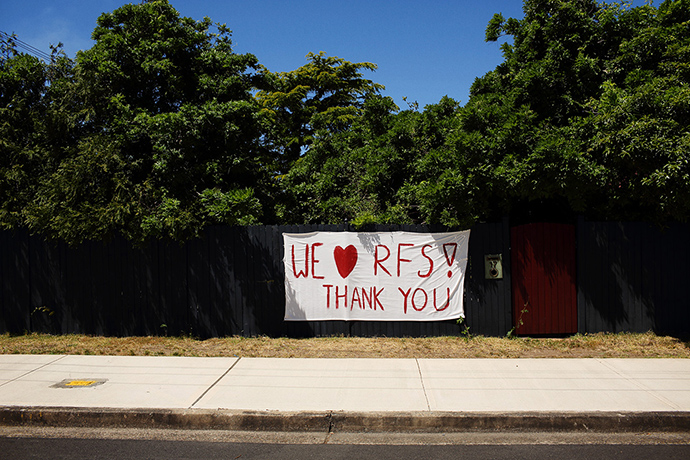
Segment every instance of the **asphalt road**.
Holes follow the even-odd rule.
[[[690,458],[690,446],[674,445],[446,445],[417,445],[344,445],[220,443],[216,442],[89,439],[7,438],[1,438],[0,449],[4,458],[23,459],[64,459],[85,458],[118,459],[286,459],[302,460],[314,458],[345,459],[399,460],[405,458],[430,459],[504,459],[509,460],[570,459],[645,460],[656,458],[685,460]]]
[[[112,459],[290,459],[300,460],[314,458],[345,459],[451,459],[502,459],[513,460],[568,459],[647,460],[651,458],[663,458],[669,460],[690,458],[690,435],[686,433],[603,434],[599,433],[539,433],[517,434],[487,433],[461,433],[422,435],[398,434],[333,434],[325,436],[318,433],[256,433],[164,430],[116,430],[16,428],[0,427],[0,457],[18,459],[62,459],[89,458]]]

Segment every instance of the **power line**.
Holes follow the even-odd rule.
[[[10,42],[14,43],[17,49],[19,49],[28,54],[30,54],[40,59],[46,60],[48,61],[52,59],[51,54],[45,52],[19,39],[15,36],[10,35],[3,31],[0,31],[0,38],[9,43]]]

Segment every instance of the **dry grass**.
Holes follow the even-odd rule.
[[[690,344],[671,337],[658,336],[652,333],[637,334],[629,333],[613,334],[587,334],[558,339],[550,338],[499,338],[475,336],[471,337],[385,338],[336,337],[300,339],[256,337],[252,338],[231,337],[202,340],[183,337],[131,337],[121,338],[78,335],[59,335],[33,334],[14,336],[8,334],[0,335],[0,354],[41,354],[171,356],[218,356],[302,358],[605,358],[690,358]]]

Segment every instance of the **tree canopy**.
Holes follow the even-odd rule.
[[[259,107],[251,93],[256,84],[258,60],[252,55],[233,53],[229,30],[223,24],[214,26],[208,18],[198,21],[183,17],[166,1],[150,1],[140,4],[130,4],[100,16],[93,34],[94,46],[78,54],[72,70],[73,79],[63,82],[65,96],[51,103],[52,110],[61,114],[76,136],[59,150],[39,152],[53,165],[36,178],[39,182],[23,213],[28,227],[72,241],[103,238],[118,232],[135,241],[164,236],[184,238],[194,235],[205,225],[212,223],[243,224],[258,223],[263,215],[262,202],[270,192],[270,159],[260,144]]]
[[[486,26],[486,41],[502,41],[503,63],[475,81],[465,106],[447,97],[420,110],[413,104],[404,111],[380,93],[384,88],[363,75],[377,68],[372,62],[354,63],[322,52],[307,54],[307,64],[293,71],[272,73],[252,54],[235,54],[228,26],[182,17],[166,0],[153,0],[123,6],[99,17],[93,34],[94,46],[70,60],[56,47],[49,63],[18,52],[9,38],[0,45],[0,225],[4,228],[23,227],[74,243],[121,234],[135,242],[162,237],[189,239],[211,224],[336,223],[424,223],[463,227],[510,213],[521,218],[570,218],[579,213],[595,219],[664,221],[690,218],[690,0],[665,0],[657,7],[579,0],[525,0],[523,18],[506,18],[497,13]]]
[[[366,116],[345,133],[326,133],[288,174],[288,182],[301,206],[312,214],[297,213],[303,220],[332,222],[366,216],[368,221],[440,223],[453,226],[467,226],[479,219],[489,219],[511,212],[521,218],[571,218],[577,213],[600,219],[685,220],[688,216],[688,84],[688,18],[690,3],[686,0],[667,0],[657,8],[650,5],[634,8],[624,4],[601,4],[591,0],[526,0],[523,19],[505,18],[497,13],[487,26],[486,39],[493,42],[505,35],[513,37],[501,45],[505,62],[473,83],[469,102],[462,107],[447,99],[425,108],[423,113],[404,111],[393,115],[385,111],[379,121],[389,126],[373,140]],[[394,193],[384,193],[371,185],[390,186]]]
[[[286,173],[302,154],[305,148],[311,145],[316,131],[325,129],[334,132],[345,130],[360,116],[364,100],[370,95],[378,93],[384,87],[364,78],[360,70],[375,70],[377,65],[370,63],[352,63],[340,58],[327,56],[324,52],[307,54],[308,63],[294,71],[277,73],[265,72],[264,86],[256,96],[268,121],[268,129],[265,137],[278,155],[280,172]]]
[[[687,65],[690,42],[688,23],[690,4],[687,0],[666,0],[657,9],[649,4],[635,8],[622,4],[601,4],[588,0],[535,1],[527,0],[524,19],[503,21],[500,15],[494,16],[487,29],[487,40],[494,40],[500,32],[513,35],[513,44],[503,44],[505,60],[497,69],[476,80],[466,111],[465,130],[484,133],[484,141],[493,142],[491,166],[500,169],[508,180],[504,189],[509,201],[550,200],[555,203],[567,203],[572,211],[606,219],[638,219],[656,221],[687,219],[689,209],[682,198],[687,194],[687,159],[689,93]]]

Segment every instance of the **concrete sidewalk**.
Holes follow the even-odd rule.
[[[455,430],[459,429],[690,430],[690,360],[672,359],[293,359],[87,356],[43,355],[0,355],[0,424],[33,424],[75,426],[132,426],[194,428],[304,430]]]

